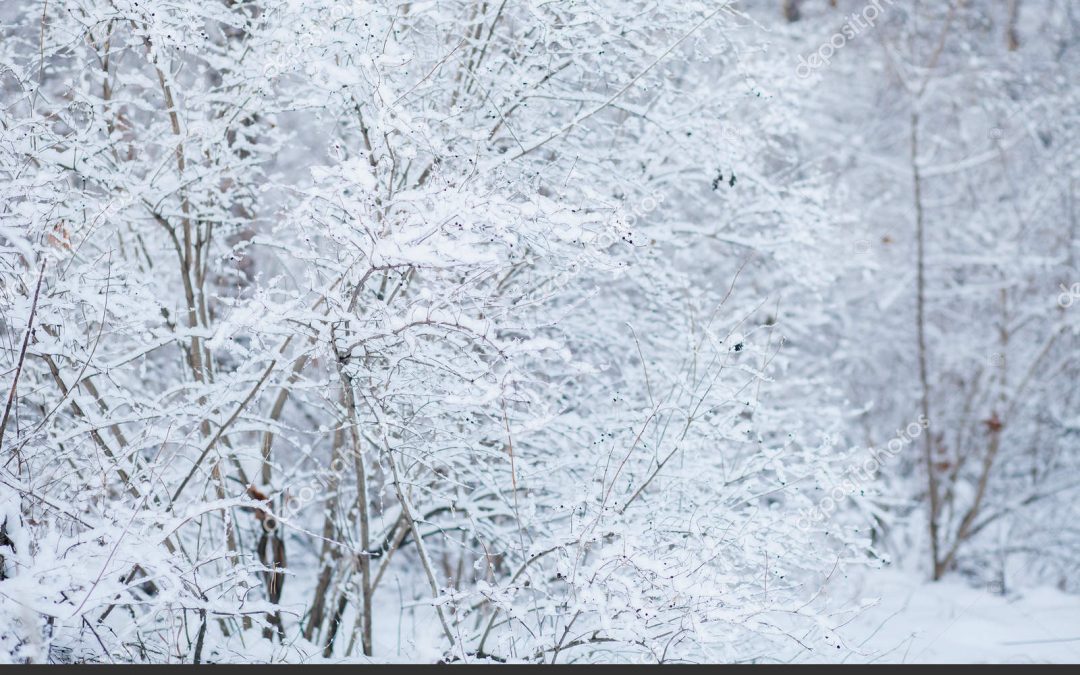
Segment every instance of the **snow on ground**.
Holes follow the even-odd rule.
[[[931,584],[913,574],[894,570],[876,570],[865,576],[861,597],[880,598],[878,603],[837,631],[849,648],[842,660],[851,663],[999,663],[1080,662],[1080,598],[1047,587],[999,594],[990,589],[972,587],[957,578]]]

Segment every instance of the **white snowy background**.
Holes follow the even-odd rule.
[[[1080,662],[1080,348],[1080,4],[1071,0],[3,0],[0,17],[0,663],[405,662]]]

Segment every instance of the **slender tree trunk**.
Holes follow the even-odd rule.
[[[338,567],[340,556],[338,548],[334,543],[337,539],[337,530],[335,522],[339,507],[339,501],[337,497],[340,482],[336,470],[342,461],[341,450],[344,440],[344,432],[339,429],[334,434],[333,448],[330,461],[331,473],[327,487],[328,494],[325,504],[325,511],[322,535],[324,540],[320,556],[322,566],[312,601],[309,617],[303,633],[306,640],[312,641],[316,630],[321,628],[325,616],[326,602],[330,593],[334,572]]]
[[[22,371],[33,327],[39,296],[47,260],[43,255],[33,297],[29,316],[11,385],[0,424],[0,447],[2,447],[2,441],[9,417],[13,402],[15,398],[19,379]]]
[[[930,420],[929,390],[927,359],[925,303],[925,216],[922,197],[922,179],[919,164],[919,115],[916,111],[911,114],[910,161],[912,170],[917,250],[916,299],[916,324],[919,378],[920,382],[920,408],[925,420]],[[927,481],[929,506],[928,529],[930,540],[932,578],[937,581],[945,573],[940,562],[939,547],[939,518],[940,506],[939,487],[933,459],[932,433],[923,433],[923,452]]]
[[[1006,43],[1009,51],[1016,51],[1020,45],[1017,26],[1020,0],[1009,0],[1007,25],[1006,32]]]
[[[364,655],[372,656],[372,613],[371,602],[372,598],[369,507],[367,488],[367,475],[360,441],[359,422],[356,412],[356,403],[352,380],[346,370],[342,355],[337,355],[337,368],[342,387],[342,396],[348,419],[349,434],[352,445],[351,450],[357,482],[357,507],[360,533],[360,550],[357,563],[361,573],[361,642]]]

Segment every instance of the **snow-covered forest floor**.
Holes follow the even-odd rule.
[[[0,663],[412,662],[575,663],[1080,661],[1080,0],[0,0]]]
[[[1003,592],[999,584],[979,586],[953,579],[930,583],[919,572],[877,568],[855,575],[836,586],[836,595],[846,600],[846,608],[831,617],[837,639],[777,651],[775,643],[757,655],[747,655],[747,662],[887,664],[918,663],[1000,663],[1004,664],[1073,663],[1080,661],[1080,604],[1075,596],[1048,585]],[[391,617],[375,634],[374,643],[381,662],[400,663],[439,659],[438,624],[431,615],[417,615],[408,604],[392,603],[386,614]],[[318,663],[341,663],[341,659],[312,658],[307,661]]]
[[[855,663],[1074,663],[1080,660],[1080,605],[1075,596],[1049,586],[1038,587],[1002,594],[999,586],[975,587],[960,580],[947,580],[931,584],[918,574],[876,570],[860,581],[861,599],[876,599],[875,603],[837,631],[851,650],[836,658],[836,654],[822,653],[822,660]]]

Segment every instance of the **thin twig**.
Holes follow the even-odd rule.
[[[43,255],[26,329],[24,335],[16,369],[5,407],[3,417],[0,421],[0,448],[4,447],[2,443],[4,434],[9,418],[10,411],[15,397],[17,386],[23,367],[31,334],[47,259]]]

